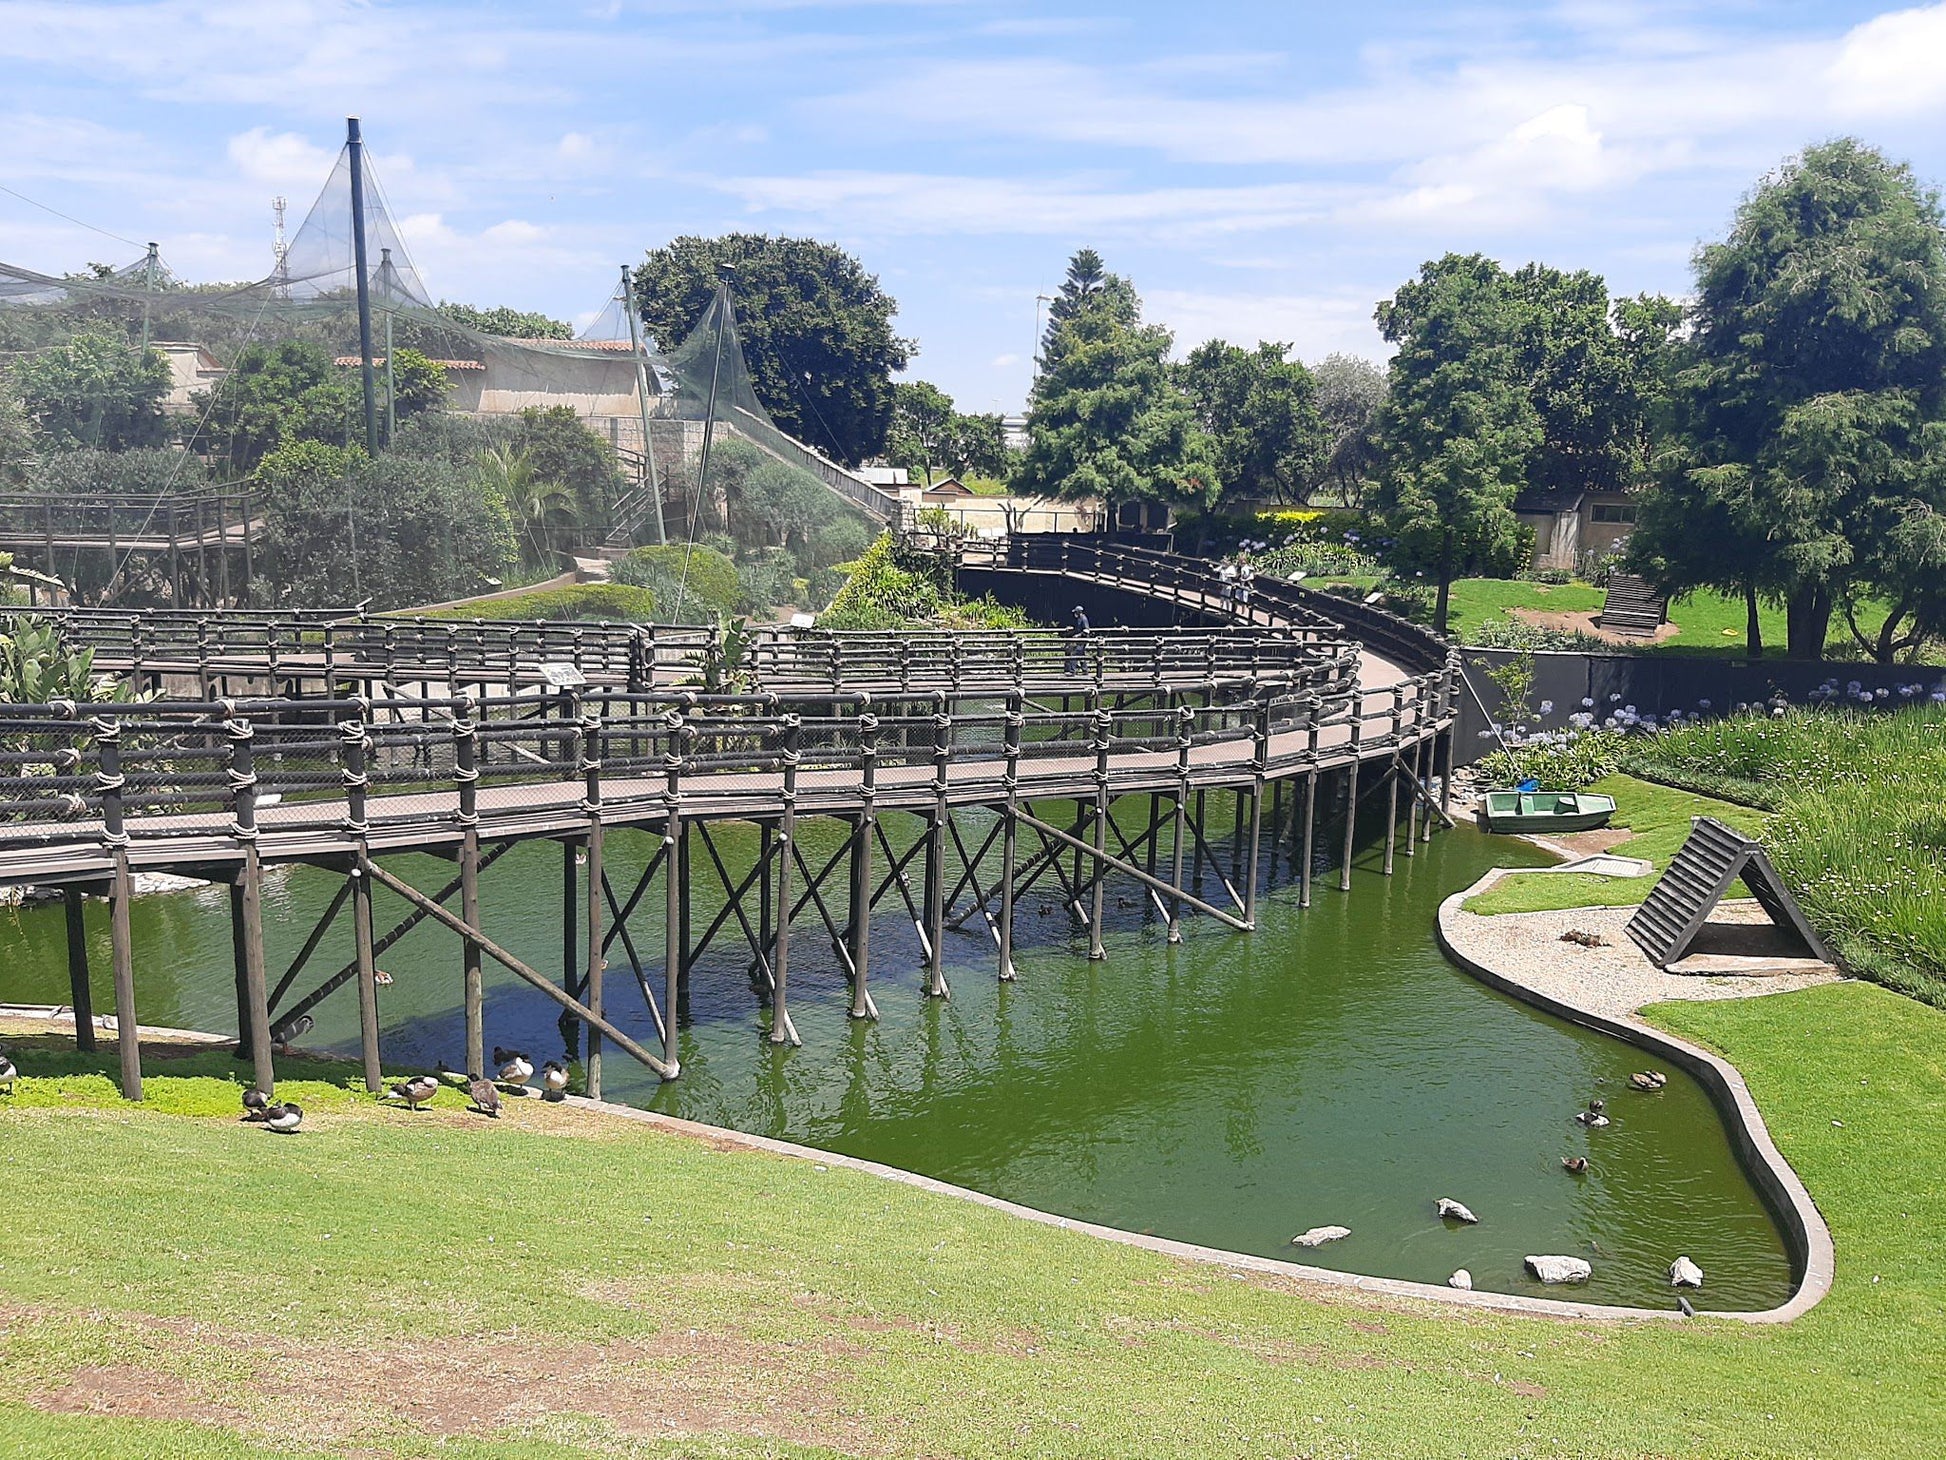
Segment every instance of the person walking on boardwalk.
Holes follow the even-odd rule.
[[[1090,622],[1082,606],[1076,604],[1073,608],[1065,666],[1065,672],[1070,675],[1081,674],[1085,669],[1086,663],[1085,640],[1090,631]]]

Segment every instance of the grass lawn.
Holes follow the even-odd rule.
[[[1628,829],[1633,835],[1612,849],[1619,854],[1648,859],[1659,871],[1672,859],[1689,833],[1692,816],[1711,815],[1753,836],[1761,832],[1767,819],[1764,812],[1616,773],[1593,783],[1588,789],[1614,796],[1618,807],[1610,826]],[[1483,914],[1547,911],[1592,906],[1629,906],[1645,900],[1657,877],[1623,878],[1550,872],[1513,874],[1462,904],[1467,911]]]
[[[0,1118],[9,1217],[0,1230],[0,1452],[36,1456],[488,1455],[1425,1456],[1935,1456],[1946,1421],[1946,1276],[1935,1235],[1946,1223],[1946,1016],[1867,984],[1845,984],[1757,1000],[1664,1008],[1656,1016],[1735,1059],[1836,1233],[1837,1286],[1811,1315],[1780,1329],[1703,1318],[1683,1325],[1522,1319],[1365,1298],[1178,1262],[839,1169],[712,1145],[537,1102],[515,1101],[498,1123],[465,1114],[451,1093],[417,1117],[319,1085],[304,1133],[284,1140],[230,1118],[237,1087],[211,1076],[154,1075],[149,1108],[121,1106],[97,1075],[30,1078],[49,1056],[17,1047],[27,1078]]]
[[[1507,579],[1460,579],[1451,585],[1450,608],[1452,633],[1462,643],[1484,621],[1516,608],[1562,612],[1597,612],[1604,602],[1604,590],[1580,582],[1552,585]],[[1680,632],[1661,644],[1628,645],[1626,652],[1741,657],[1747,653],[1745,607],[1741,599],[1701,590],[1670,603],[1669,616]],[[1760,621],[1767,653],[1781,653],[1786,641],[1785,615],[1782,607],[1760,606]],[[1861,654],[1842,621],[1834,618],[1827,646],[1831,657],[1860,658]],[[1884,607],[1870,604],[1860,613],[1860,626],[1869,634],[1884,621]]]

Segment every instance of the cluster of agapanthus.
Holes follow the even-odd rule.
[[[1930,687],[1918,682],[1901,684],[1893,688],[1883,687],[1867,688],[1858,680],[1847,681],[1842,687],[1834,676],[1809,693],[1808,698],[1812,703],[1841,703],[1865,705],[1890,703],[1895,695],[1901,704],[1917,703],[1923,696],[1934,704],[1946,705],[1946,677]]]

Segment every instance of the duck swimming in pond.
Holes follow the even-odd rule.
[[[1578,1175],[1585,1174],[1589,1169],[1590,1164],[1587,1157],[1575,1155],[1563,1157],[1561,1161],[1562,1167],[1571,1174]]]
[[[564,1098],[569,1084],[569,1073],[558,1061],[548,1061],[542,1071],[542,1082],[544,1090],[544,1098],[557,1101]]]
[[[1667,1075],[1659,1071],[1651,1070],[1630,1074],[1629,1081],[1631,1087],[1639,1091],[1650,1092],[1661,1090],[1667,1083]]]
[[[391,1087],[389,1094],[404,1101],[409,1109],[416,1110],[431,1100],[440,1088],[439,1080],[421,1073]]]
[[[293,1101],[270,1105],[265,1113],[264,1122],[266,1128],[276,1133],[288,1135],[297,1132],[303,1119],[303,1112],[300,1106]]]
[[[1604,1127],[1610,1123],[1604,1112],[1606,1102],[1599,1098],[1594,1098],[1589,1101],[1587,1109],[1576,1114],[1575,1119],[1586,1126],[1593,1128]]]
[[[246,1122],[260,1122],[264,1120],[271,1103],[265,1093],[260,1089],[253,1087],[243,1090],[241,1100],[244,1113],[243,1118]]]

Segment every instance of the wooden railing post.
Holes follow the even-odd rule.
[[[363,707],[354,718],[338,724],[341,741],[341,778],[346,797],[345,829],[357,849],[350,873],[362,1069],[367,1090],[376,1094],[383,1088],[380,1048],[371,881],[361,868],[369,853],[366,813],[369,782],[369,759],[372,746],[367,726]]]

